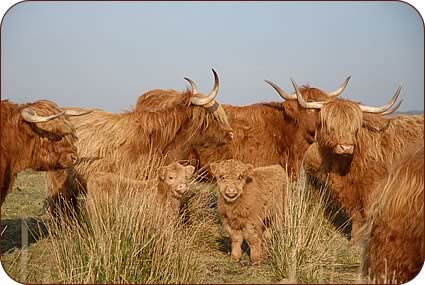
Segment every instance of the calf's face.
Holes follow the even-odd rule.
[[[188,166],[183,166],[176,162],[174,162],[167,166],[161,167],[158,172],[158,176],[159,180],[169,186],[169,189],[174,197],[181,197],[189,188],[189,181],[194,171],[194,167],[190,165]]]
[[[220,195],[224,198],[226,202],[231,203],[235,202],[243,193],[246,184],[252,180],[249,175],[253,169],[253,166],[249,164],[245,164],[239,161],[233,160],[228,160],[217,163],[212,163],[210,166],[211,173],[213,174],[216,179],[219,190]]]

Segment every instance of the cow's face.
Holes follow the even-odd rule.
[[[20,120],[21,127],[25,132],[34,148],[32,156],[32,160],[33,168],[44,171],[48,170],[68,168],[76,162],[77,158],[77,150],[74,144],[76,139],[75,129],[69,120],[66,114],[64,114],[55,118],[45,122],[28,122],[27,119]],[[63,112],[55,103],[45,100],[41,100],[27,106],[38,116],[47,116]]]
[[[239,161],[233,160],[227,160],[217,163],[212,163],[210,166],[211,173],[213,174],[216,179],[220,195],[224,198],[226,202],[231,203],[235,202],[243,193],[245,185],[253,180],[249,176],[253,169],[253,166],[249,164],[245,164]]]
[[[189,165],[190,166],[183,166],[176,162],[174,162],[169,165],[160,168],[158,172],[158,179],[168,185],[171,192],[173,196],[178,198],[182,196],[189,188],[189,181],[194,171],[194,167]]]
[[[197,139],[198,143],[206,147],[218,147],[228,143],[232,141],[233,137],[233,130],[228,122],[228,118],[222,106],[217,102],[215,103],[219,105],[214,106],[214,111],[208,108],[206,109],[207,115],[207,120],[204,120],[204,125],[201,132],[199,139]]]
[[[74,165],[77,159],[77,149],[70,140],[71,139],[67,136],[62,138],[58,141],[51,141],[45,138],[41,138],[41,142],[40,149],[38,154],[38,158],[35,164],[38,165],[37,169],[46,171],[53,169],[62,169],[70,167]]]
[[[321,146],[338,155],[353,155],[357,144],[357,134],[362,125],[363,117],[362,112],[357,103],[342,99],[328,102],[329,103],[324,104],[320,112],[320,124],[317,138]]]
[[[288,100],[283,103],[284,108],[286,113],[296,124],[298,129],[306,133],[304,136],[308,143],[311,143],[315,141],[315,134],[317,129],[319,125],[319,110],[315,109],[307,109],[300,106],[296,99],[292,100]],[[316,101],[320,102],[333,99],[324,92],[319,89],[315,88],[306,87],[302,87],[300,90],[303,97],[306,101]]]

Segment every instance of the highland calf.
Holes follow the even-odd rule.
[[[143,156],[157,155],[166,157],[166,163],[187,159],[191,150],[199,148],[209,148],[214,149],[231,141],[233,137],[233,132],[227,120],[227,116],[219,102],[215,100],[219,89],[219,81],[218,76],[213,69],[214,79],[214,88],[209,94],[205,94],[188,90],[181,92],[173,90],[151,90],[139,97],[138,102],[142,106],[137,110],[117,114],[96,110],[82,119],[71,120],[76,128],[79,139],[77,146],[81,160],[73,169],[66,171],[48,172],[49,202],[50,208],[54,208],[58,200],[69,200],[72,204],[78,194],[85,191],[87,180],[94,172],[115,172],[121,167],[120,163],[133,164]],[[110,160],[115,162],[110,164]]]
[[[77,158],[77,151],[74,145],[76,138],[75,130],[67,116],[80,115],[79,113],[61,110],[55,103],[47,100],[40,100],[33,103],[21,104],[15,104],[3,99],[0,103],[1,114],[0,137],[0,182],[1,186],[0,201],[0,208],[3,203],[7,194],[12,186],[17,173],[27,168],[44,171],[71,167],[75,162]]]
[[[319,115],[320,119],[319,125],[316,135],[318,142],[311,145],[305,154],[303,166],[309,178],[321,185],[325,185],[340,207],[344,209],[352,221],[352,238],[354,244],[358,239],[359,228],[363,225],[373,190],[377,182],[387,174],[387,168],[397,161],[410,143],[421,145],[424,140],[424,116],[396,115],[387,118],[384,115],[395,110],[400,104],[390,110],[399,95],[400,88],[387,105],[380,107],[365,106],[345,99],[337,99],[326,102],[305,102],[302,97],[295,82],[293,82],[301,106],[305,108],[320,109]]]
[[[373,192],[373,201],[367,217],[367,223],[364,229],[364,249],[363,272],[371,281],[383,284],[393,283],[400,284],[412,280],[420,271],[423,266],[425,257],[424,214],[424,147],[415,145],[405,153],[400,161],[391,167],[388,174],[377,186],[377,190]]]
[[[109,194],[113,191],[118,190],[118,191],[130,188],[135,188],[142,191],[149,191],[153,189],[157,189],[156,196],[163,207],[169,209],[176,217],[180,211],[183,194],[189,189],[189,182],[194,170],[194,166],[184,166],[177,162],[174,162],[166,166],[160,167],[158,171],[157,178],[145,181],[126,178],[115,174],[102,172],[93,174],[88,180],[87,185],[87,204],[88,208],[93,207],[94,200],[93,197],[102,193],[106,192]]]
[[[285,170],[279,165],[254,168],[252,165],[243,163],[236,160],[227,160],[217,163],[212,163],[210,167],[212,173],[217,181],[219,193],[218,194],[218,212],[223,225],[231,240],[231,260],[235,261],[239,261],[242,255],[241,245],[245,238],[250,248],[251,260],[252,264],[256,264],[264,259],[263,241],[267,223],[278,205],[283,205],[283,200],[285,188],[288,182],[288,178]]]

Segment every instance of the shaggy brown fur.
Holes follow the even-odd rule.
[[[142,155],[157,154],[167,156],[167,162],[188,159],[190,149],[205,148],[215,148],[229,142],[233,136],[224,111],[220,105],[213,113],[208,107],[191,105],[191,100],[195,95],[188,91],[180,93],[174,90],[150,90],[138,99],[139,111],[132,111],[119,114],[114,114],[98,110],[87,115],[71,120],[76,127],[79,140],[77,145],[79,155],[81,159],[74,169],[66,172],[48,172],[50,201],[55,201],[61,196],[66,199],[75,200],[74,196],[85,189],[87,178],[98,171],[116,172],[120,163],[130,164],[139,159]],[[119,159],[110,165],[109,160]]]
[[[423,144],[419,149],[416,144],[410,150],[406,152],[402,159],[389,170],[389,174],[378,184],[377,189],[373,194],[373,201],[368,216],[367,226],[365,228],[365,242],[363,266],[363,273],[376,283],[404,283],[413,279],[420,271],[423,266],[425,257],[424,216],[424,149]]]
[[[228,115],[230,124],[234,132],[234,138],[231,142],[216,149],[201,149],[193,150],[192,154],[192,158],[199,161],[200,167],[207,167],[210,163],[227,159],[236,159],[251,164],[256,167],[280,164],[282,166],[288,169],[290,176],[296,176],[305,151],[314,140],[314,133],[317,127],[318,115],[317,111],[306,110],[300,107],[297,100],[289,100],[282,102],[277,102],[259,103],[247,106],[238,107],[240,106],[223,105],[224,109]],[[325,92],[315,88],[305,86],[300,89],[306,101],[325,101],[329,99]]]
[[[194,166],[184,166],[177,162],[174,162],[166,166],[160,167],[158,171],[158,175],[156,179],[146,180],[145,181],[126,178],[115,174],[102,172],[95,174],[88,179],[87,186],[87,203],[89,208],[93,195],[97,195],[102,192],[106,192],[110,193],[118,188],[123,189],[127,189],[130,187],[135,187],[141,190],[150,190],[156,187],[157,191],[157,197],[164,207],[168,208],[177,216],[181,207],[181,202],[183,195],[189,188],[189,181],[194,171]]]
[[[234,261],[239,261],[242,255],[241,246],[244,238],[250,247],[251,255],[251,262],[254,264],[259,262],[264,258],[263,245],[262,246],[265,230],[265,223],[274,209],[271,208],[283,200],[284,187],[288,184],[288,178],[285,170],[279,165],[255,168],[251,165],[234,160],[228,160],[211,164],[211,171],[217,180],[219,192],[218,197],[218,212],[224,227],[231,240],[231,259]]]
[[[359,227],[363,224],[365,216],[365,209],[369,202],[370,195],[376,184],[387,172],[386,167],[393,164],[399,157],[409,143],[423,144],[424,136],[424,125],[423,116],[416,116],[400,115],[387,118],[381,115],[361,113],[357,104],[347,100],[338,99],[325,104],[320,112],[320,125],[317,135],[318,143],[312,145],[306,153],[304,163],[304,167],[308,175],[320,184],[329,184],[328,188],[339,202],[342,207],[352,219],[352,238],[356,242]],[[350,144],[354,146],[354,153],[350,155],[339,155],[334,152],[335,146],[340,144]]]
[[[76,139],[75,130],[65,114],[50,121],[41,123],[30,123],[22,119],[21,111],[25,108],[30,107],[39,115],[44,116],[57,114],[63,111],[54,103],[46,100],[42,100],[32,103],[18,105],[6,100],[0,103],[1,114],[0,145],[0,182],[1,186],[0,207],[12,185],[17,173],[27,168],[31,168],[35,170],[41,170],[60,169],[70,167],[75,161],[77,157],[76,149],[73,143]]]

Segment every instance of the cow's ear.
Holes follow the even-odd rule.
[[[187,178],[191,177],[193,175],[195,168],[194,166],[190,165],[189,165],[185,167],[185,174]]]
[[[209,167],[210,167],[210,170],[213,175],[213,176],[217,177],[218,173],[218,164],[216,163],[211,163]]]
[[[378,115],[374,114],[363,113],[363,117],[362,126],[373,132],[380,132],[388,128],[389,124],[392,119],[388,119],[381,116],[376,116]]]
[[[288,100],[283,103],[283,107],[287,116],[291,118],[293,120],[298,121],[297,115],[299,114],[298,107],[296,100]]]
[[[160,167],[158,171],[158,177],[160,181],[164,181],[165,179],[166,171],[166,167]]]

